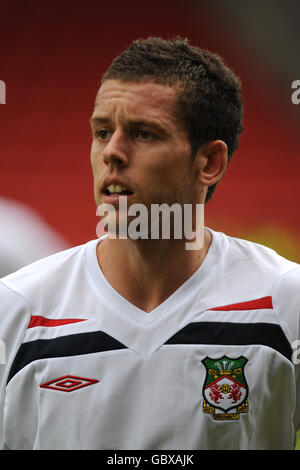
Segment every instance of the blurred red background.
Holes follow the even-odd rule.
[[[167,37],[178,35],[189,38],[192,43],[219,53],[242,80],[245,104],[244,132],[238,150],[206,211],[206,225],[231,235],[245,237],[271,246],[285,256],[300,261],[300,249],[298,245],[300,222],[298,214],[300,162],[298,144],[300,108],[291,103],[291,82],[297,78],[297,52],[294,40],[295,12],[291,9],[283,11],[278,2],[274,2],[274,11],[269,11],[264,2],[248,2],[248,11],[241,11],[235,6],[238,2],[154,0],[150,2],[131,0],[110,2],[69,0],[63,1],[24,1],[1,1],[0,62],[0,79],[6,82],[6,105],[0,105],[0,193],[30,206],[72,246],[96,237],[96,208],[94,204],[89,155],[91,139],[89,120],[101,76],[113,58],[136,38],[156,35]]]

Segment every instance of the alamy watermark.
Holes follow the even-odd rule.
[[[0,340],[0,365],[6,363],[6,346],[4,341],[2,340]]]
[[[0,80],[0,104],[6,104],[6,85],[4,81]]]
[[[101,219],[96,229],[97,236],[101,236],[101,231],[105,231],[109,238],[129,239],[136,240],[140,239],[147,240],[169,239],[186,240],[185,245],[185,250],[198,250],[202,248],[204,243],[204,204],[184,204],[183,207],[179,203],[175,203],[170,206],[166,203],[158,204],[151,204],[150,210],[143,204],[133,204],[127,208],[127,196],[120,196],[117,210],[114,205],[104,203],[98,206],[96,213]]]
[[[300,340],[294,340],[291,345],[292,347],[293,352],[292,355],[292,360],[293,364],[297,365],[300,364]]]
[[[300,102],[300,80],[294,80],[292,83],[291,88],[296,90],[292,93],[291,97],[291,100],[293,104],[298,105]]]

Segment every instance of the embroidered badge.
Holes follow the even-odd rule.
[[[211,414],[214,420],[238,420],[240,413],[248,413],[248,387],[244,373],[244,366],[248,361],[244,356],[234,359],[224,356],[218,359],[213,359],[206,357],[202,362],[206,368],[206,376],[203,388],[203,412]]]

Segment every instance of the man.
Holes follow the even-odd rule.
[[[205,229],[202,245],[196,249],[186,250],[187,237],[154,238],[147,224],[143,237],[121,236],[121,227],[134,221],[130,210],[135,204],[146,208],[150,215],[153,204],[196,208],[208,201],[238,145],[238,138],[242,131],[242,103],[239,80],[218,56],[192,46],[186,40],[151,38],[135,42],[114,61],[102,80],[91,119],[93,138],[91,157],[96,205],[105,209],[106,222],[114,222],[115,231],[86,244],[47,258],[2,279],[0,290],[0,336],[5,346],[6,364],[1,366],[1,441],[4,449],[292,449],[299,420],[297,356],[291,349],[298,337],[299,307],[299,267],[267,248]],[[128,213],[120,208],[122,200],[126,202]]]

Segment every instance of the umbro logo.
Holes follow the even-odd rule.
[[[52,380],[48,382],[41,384],[39,388],[43,388],[67,392],[71,392],[79,389],[99,382],[98,380],[69,375],[67,375]]]

